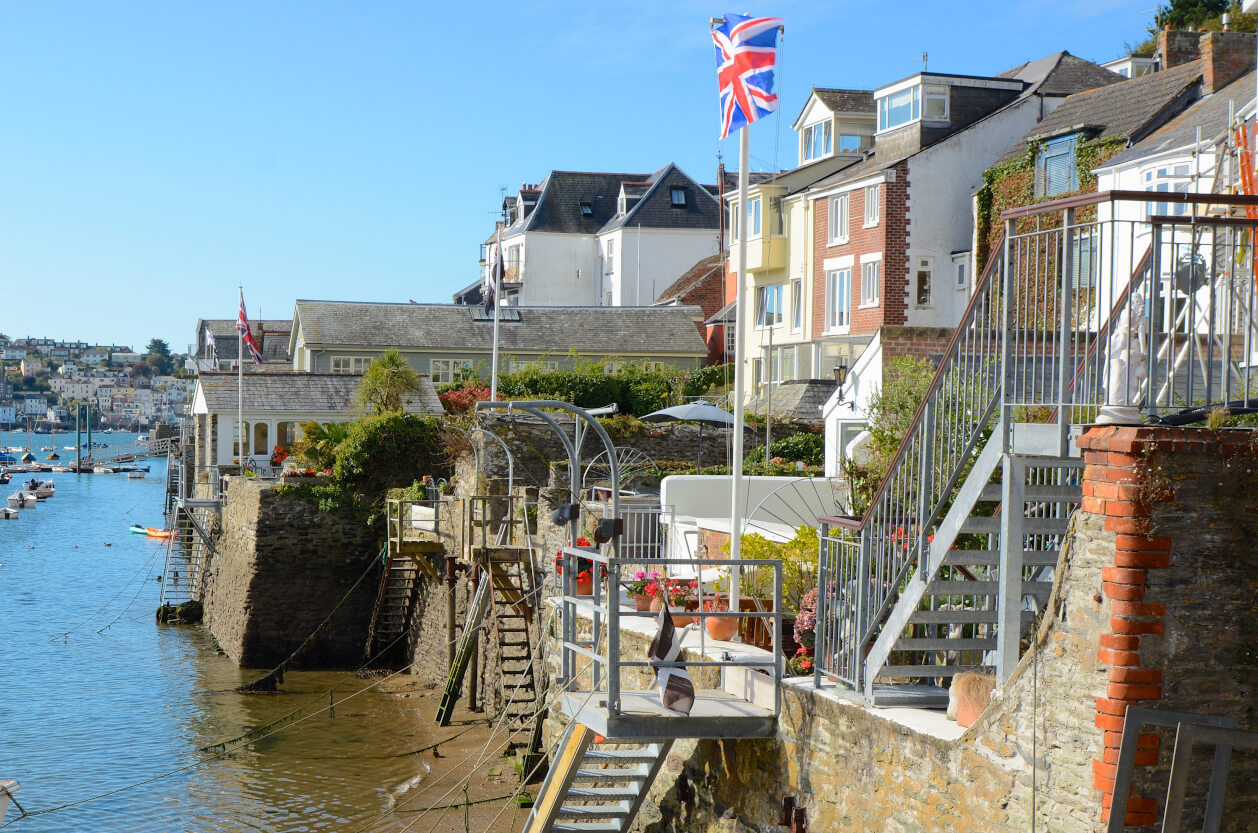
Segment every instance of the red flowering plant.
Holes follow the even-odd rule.
[[[660,573],[653,571],[649,574],[644,570],[640,570],[635,573],[633,580],[627,583],[626,588],[627,594],[631,597],[654,595],[648,592],[648,588],[661,578]]]
[[[577,581],[584,581],[592,580],[594,564],[592,559],[585,557],[577,557]],[[562,550],[556,553],[555,558],[556,574],[562,576],[565,557]],[[593,549],[594,545],[584,537],[578,537],[576,546]],[[606,576],[606,565],[601,563],[598,565],[600,579]]]
[[[813,673],[813,659],[808,654],[806,648],[800,647],[794,656],[790,658],[788,665],[792,676],[805,676]]]
[[[280,467],[289,455],[288,451],[277,444],[273,449],[270,459],[270,465],[273,467]]]
[[[677,607],[681,605],[693,595],[692,590],[697,592],[698,582],[691,580],[673,579],[661,580],[657,578],[644,588],[646,595],[659,598],[666,599],[666,603],[671,607]]]

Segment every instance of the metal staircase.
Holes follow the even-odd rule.
[[[1258,344],[1253,252],[1239,214],[1252,212],[1254,199],[1214,194],[1177,194],[1174,214],[1152,217],[1144,192],[1114,192],[1075,197],[1006,211],[1004,241],[995,247],[908,431],[862,517],[823,517],[815,668],[817,685],[823,675],[850,687],[871,703],[935,705],[944,693],[937,685],[965,669],[993,668],[1001,681],[1018,665],[1022,637],[1047,600],[1066,524],[1081,499],[1081,466],[1073,435],[1100,414],[1124,423],[1227,402],[1251,405]]]
[[[175,606],[197,598],[200,588],[202,570],[213,548],[207,530],[209,510],[191,508],[182,504],[176,504],[171,526],[175,534],[168,542],[162,577],[160,606]]]
[[[386,544],[383,554],[385,562],[368,632],[365,649],[365,659],[370,662],[382,660],[381,654],[388,654],[410,626],[419,595],[419,587],[422,580],[419,562],[409,555],[396,555]]]
[[[582,723],[572,721],[562,737],[553,762],[524,827],[526,833],[627,833],[672,745],[672,740],[653,742],[598,742],[593,731]]]

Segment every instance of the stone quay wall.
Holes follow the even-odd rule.
[[[1051,599],[1021,661],[976,724],[962,731],[931,712],[903,709],[872,709],[844,697],[831,683],[815,689],[810,677],[787,682],[776,737],[758,741],[681,741],[675,744],[637,823],[647,833],[722,833],[777,830],[783,797],[792,796],[814,831],[925,833],[1046,830],[1105,831],[1123,714],[1130,704],[1232,716],[1242,728],[1254,730],[1258,672],[1258,483],[1258,444],[1252,433],[1177,429],[1092,427],[1079,440],[1085,456],[1084,503],[1073,517],[1055,572]],[[1155,829],[1164,803],[1173,734],[1151,730],[1141,735],[1136,784],[1125,821],[1130,829]],[[1246,830],[1258,809],[1258,775],[1252,755],[1234,754],[1222,830]],[[1185,829],[1200,829],[1210,751],[1206,749],[1186,806]],[[644,655],[650,636],[621,632],[626,651]],[[554,740],[564,718],[553,713],[547,734]]]
[[[344,597],[343,603],[312,645],[294,662],[297,668],[355,668],[362,662],[365,642],[380,578],[378,533],[346,515],[321,513],[315,505],[298,498],[277,494],[273,484],[249,478],[227,477],[220,527],[201,579],[206,625],[225,652],[242,667],[269,668],[289,657]]]

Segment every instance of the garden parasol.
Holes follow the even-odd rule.
[[[643,422],[697,422],[700,426],[698,449],[697,471],[701,466],[703,425],[730,426],[734,424],[734,415],[710,403],[702,401],[696,401],[654,411],[641,417]]]

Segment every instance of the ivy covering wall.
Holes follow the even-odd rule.
[[[1003,225],[999,219],[1001,213],[1007,209],[1059,199],[1074,194],[1095,192],[1097,187],[1094,169],[1127,147],[1126,138],[1111,138],[1092,141],[1081,140],[1076,146],[1075,161],[1080,186],[1077,191],[1038,198],[1034,196],[1035,161],[1043,142],[1030,142],[1023,154],[992,167],[984,173],[984,184],[977,193],[977,249],[975,255],[975,275],[981,273],[1003,233]]]

